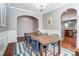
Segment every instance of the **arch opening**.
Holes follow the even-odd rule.
[[[77,44],[76,40],[77,36],[76,38],[77,34],[77,10],[73,8],[69,8],[67,9],[63,12],[62,13],[60,17],[61,17],[61,37],[63,37],[62,47],[73,51],[76,47],[77,45],[75,44]]]
[[[39,23],[38,19],[32,16],[22,15],[23,16],[18,16],[17,19],[17,36],[19,37],[23,37],[24,35],[24,33],[33,33],[37,31],[38,27],[38,21]]]

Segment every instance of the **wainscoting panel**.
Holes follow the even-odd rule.
[[[4,55],[2,54],[4,53],[6,49],[8,44],[7,43],[7,32],[4,32],[0,33],[0,55]]]

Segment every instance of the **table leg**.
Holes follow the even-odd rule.
[[[46,45],[45,50],[45,56],[47,56],[48,45]]]
[[[43,44],[40,44],[40,56],[43,56]]]
[[[60,41],[58,41],[58,55],[60,55]]]
[[[53,56],[55,56],[55,43],[53,46]]]

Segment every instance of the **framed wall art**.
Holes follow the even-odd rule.
[[[48,25],[52,25],[52,17],[48,17],[47,19],[47,23]]]

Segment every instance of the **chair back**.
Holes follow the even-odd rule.
[[[26,42],[27,39],[27,33],[24,33],[24,38]]]
[[[36,54],[37,56],[40,50],[40,45],[39,41],[35,40],[32,40],[32,49]]]
[[[59,37],[59,35],[57,34],[50,34],[53,36]]]
[[[43,35],[48,35],[48,33],[43,33]]]
[[[32,40],[30,36],[26,33],[24,33],[25,43],[26,41],[26,46],[29,46]]]

